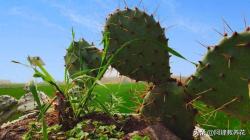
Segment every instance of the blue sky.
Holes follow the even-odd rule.
[[[22,66],[11,63],[10,60],[15,60],[25,62],[28,55],[35,56],[40,56],[45,61],[47,70],[58,80],[63,80],[64,68],[64,62],[63,57],[71,40],[71,28],[73,27],[76,33],[76,38],[84,37],[87,41],[99,44],[101,40],[101,34],[106,16],[117,8],[123,8],[125,5],[123,0],[44,0],[37,0],[33,1],[27,0],[0,0],[0,69],[0,79],[10,80],[14,82],[26,82],[32,79],[32,70]],[[126,4],[131,8],[139,5],[140,9],[144,9],[149,13],[154,13],[157,21],[158,19],[163,27],[171,27],[166,31],[166,35],[169,39],[169,46],[173,48],[190,60],[196,62],[202,58],[207,50],[196,42],[199,41],[206,45],[215,45],[222,37],[213,30],[216,29],[223,33],[225,25],[223,26],[222,17],[228,22],[233,30],[241,31],[245,28],[244,20],[244,16],[249,26],[250,20],[250,0],[240,0],[236,2],[235,0],[204,0],[200,1],[196,0],[142,0],[141,5],[139,0],[126,0]],[[172,67],[172,72],[176,75],[182,75],[186,76],[191,74],[195,71],[195,67],[190,63],[172,56],[170,63]]]

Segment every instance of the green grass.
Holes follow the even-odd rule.
[[[122,98],[124,102],[121,104],[118,110],[123,113],[130,113],[134,111],[135,111],[136,107],[137,109],[140,102],[141,103],[142,102],[142,98],[138,97],[141,95],[144,93],[145,93],[145,84],[141,83],[133,84],[135,83],[128,83],[126,84],[111,84],[106,86],[109,88],[105,89],[104,87],[98,86],[95,88],[94,92],[97,92],[99,96],[98,95],[99,100],[103,101],[110,102],[110,94],[112,94]]]
[[[122,84],[107,84],[107,89],[102,86],[98,86],[97,85],[93,92],[96,92],[98,96],[97,97],[100,101],[105,102],[105,101],[109,102],[110,100],[110,94],[114,94],[117,96],[122,98],[124,102],[121,104],[118,110],[123,113],[129,113],[134,111],[138,106],[136,102],[140,101],[141,103],[142,99],[137,100],[138,95],[142,94],[144,92],[145,88],[145,84],[141,83],[126,83]],[[18,99],[26,92],[23,90],[24,84],[7,84],[5,85],[0,85],[0,95],[10,95]],[[49,97],[53,97],[55,93],[55,90],[50,86],[46,84],[39,84],[38,86],[38,90],[42,91],[48,95]]]
[[[200,115],[197,115],[196,119],[197,121],[201,126],[203,128],[207,131],[214,134],[215,133],[217,133],[217,135],[215,134],[212,138],[216,140],[226,139],[227,140],[249,140],[250,138],[250,122],[242,122],[238,119],[237,118],[231,117],[222,112],[216,112],[210,115],[204,116],[201,115],[202,110],[206,112],[210,112],[214,110],[211,108],[207,108],[206,105],[200,102],[197,102],[193,105],[199,107]],[[246,135],[235,135],[237,134],[231,135],[223,135],[222,131],[226,131],[225,130],[239,131],[243,130]],[[213,130],[218,131],[216,132],[212,132]]]
[[[24,84],[4,84],[0,85],[0,95],[9,95],[14,97],[18,99],[24,94],[25,94],[25,92],[23,88],[24,88]],[[54,89],[50,86],[46,84],[40,84],[38,88],[38,90],[45,92],[48,96],[52,97],[54,94]]]
[[[124,102],[121,105],[118,110],[123,113],[129,113],[134,112],[137,107],[138,109],[138,104],[135,102],[138,102],[138,98],[135,98],[141,95],[145,90],[146,85],[142,83],[125,83],[123,84],[107,84],[107,89],[102,86],[97,86],[94,90],[98,95],[98,99],[103,102],[108,101],[110,101],[110,94],[114,94],[122,98]],[[246,121],[243,127],[242,125],[238,119],[229,117],[224,114],[225,113],[218,112],[216,116],[213,115],[209,120],[209,117],[205,117],[197,116],[197,120],[201,125],[201,126],[207,130],[213,130],[218,129],[222,130],[225,129],[236,130],[245,129],[245,132],[249,135],[247,136],[242,136],[238,139],[242,140],[249,139],[250,123]],[[24,93],[24,89],[23,91],[24,84],[13,84],[9,85],[0,85],[0,95],[5,95],[3,94],[11,95],[17,98],[20,98]],[[52,97],[54,94],[55,90],[51,87],[48,85],[44,84],[40,84],[39,86],[38,84],[38,90],[45,92],[48,96]],[[214,136],[213,138],[218,140],[225,139],[232,140],[237,139],[237,136]],[[139,98],[139,103],[143,100]],[[204,106],[201,103],[200,106]]]

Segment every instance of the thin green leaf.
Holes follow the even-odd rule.
[[[36,102],[38,106],[40,110],[41,108],[41,104],[40,99],[38,94],[36,84],[35,86],[34,81],[30,81],[29,84],[29,89],[33,96],[35,101],[36,101]]]
[[[42,119],[42,130],[43,136],[43,140],[48,140],[48,135],[47,128],[48,128],[45,118],[45,116],[43,116]]]
[[[187,59],[179,53],[173,49],[169,47],[167,47],[165,48],[169,51],[168,52],[174,55],[187,61],[195,65],[197,65],[195,63]]]
[[[105,88],[106,89],[108,89],[108,87],[99,80],[96,80],[96,83],[101,86]]]
[[[195,65],[197,65],[193,62],[192,62],[183,56],[179,53],[173,49],[167,46],[167,45],[155,40],[148,38],[141,38],[135,41],[138,41],[149,40],[154,43],[158,45],[156,46],[163,47],[167,50],[167,51],[175,56],[185,60]]]
[[[97,99],[95,99],[95,103],[96,102],[103,108],[104,112],[110,115],[111,115],[109,111],[103,103]]]
[[[85,69],[77,72],[72,75],[71,76],[72,80],[73,79],[78,76],[85,75],[89,75],[87,74],[97,70],[101,69],[102,67],[98,68],[90,69]]]
[[[73,27],[72,28],[72,38],[73,42],[75,38],[75,33]]]
[[[58,97],[55,96],[50,103],[45,103],[47,104],[42,105],[41,109],[38,115],[38,120],[40,120],[42,116],[42,114],[45,114],[51,106],[56,99]]]

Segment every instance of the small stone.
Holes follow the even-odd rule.
[[[16,114],[17,101],[14,97],[7,95],[1,95],[0,98],[0,126],[3,122],[4,124],[7,120],[8,122],[9,117],[10,117],[14,114]]]
[[[0,98],[0,112],[6,110],[12,106],[17,104],[17,100],[13,97],[8,95],[1,95]]]

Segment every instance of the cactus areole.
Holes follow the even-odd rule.
[[[250,59],[250,31],[247,31],[240,33],[235,32],[231,37],[226,37],[217,45],[213,47],[210,47],[207,53],[197,68],[196,73],[188,79],[187,86],[188,92],[194,96],[194,98],[198,98],[202,101],[209,105],[214,107],[218,111],[223,111],[229,114],[242,120],[250,120],[250,99],[249,90],[250,67],[249,63]]]
[[[186,140],[192,139],[192,133],[194,129],[196,123],[195,120],[195,115],[197,114],[197,110],[193,108],[191,104],[188,104],[189,101],[188,94],[185,92],[184,87],[180,86],[177,82],[173,81],[160,85],[156,85],[147,95],[144,99],[143,104],[141,111],[141,115],[145,117],[149,120],[152,120],[153,122],[158,121],[162,122],[162,123],[179,137]]]
[[[108,53],[110,55],[114,54],[119,48],[123,47],[117,56],[115,56],[114,63],[110,64],[115,68],[122,74],[138,81],[146,81],[156,83],[161,83],[168,80],[170,76],[169,59],[169,55],[166,47],[168,47],[167,40],[164,33],[164,29],[160,27],[159,22],[156,22],[153,16],[150,16],[136,8],[134,10],[127,8],[121,11],[117,10],[113,13],[108,16],[105,27],[105,32],[109,32],[110,34]]]

